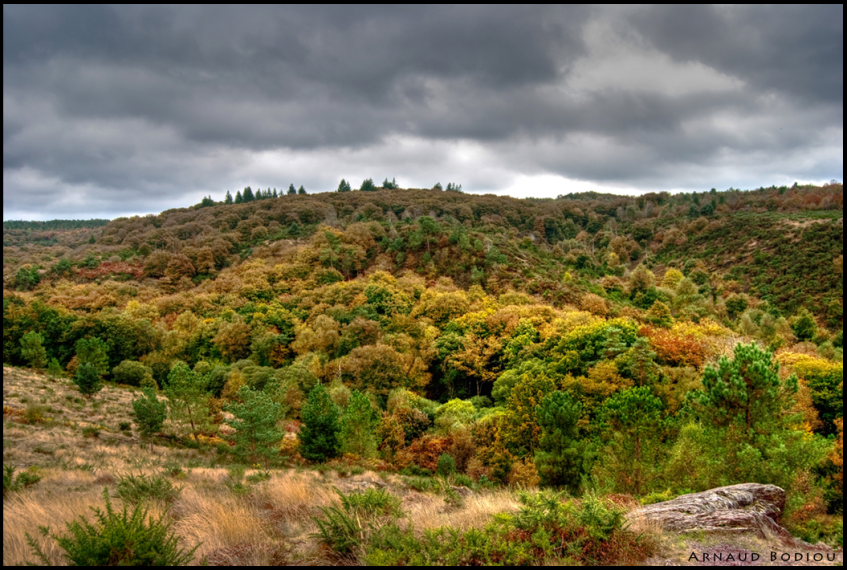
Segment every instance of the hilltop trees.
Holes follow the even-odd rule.
[[[314,461],[323,461],[335,457],[340,453],[341,443],[339,439],[339,434],[341,427],[339,420],[339,410],[337,406],[332,400],[325,386],[320,384],[310,391],[307,401],[301,412],[303,426],[299,434],[301,445],[300,451],[304,458]]]

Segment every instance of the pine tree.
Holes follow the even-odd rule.
[[[172,366],[168,376],[168,381],[165,393],[170,401],[172,417],[178,421],[190,424],[192,435],[197,442],[198,434],[208,421],[208,403],[210,395],[206,391],[205,378],[199,376],[184,362],[178,361]]]
[[[298,194],[303,195],[307,194],[307,193],[303,185],[301,185],[298,189]]]
[[[791,327],[798,340],[803,341],[812,340],[817,333],[817,324],[812,314],[804,307],[800,309],[797,315],[793,320]]]
[[[255,200],[255,197],[253,192],[250,186],[249,186],[244,189],[242,196],[242,199],[244,203],[250,202]]]
[[[45,368],[48,363],[48,358],[46,350],[43,345],[43,339],[42,335],[34,331],[29,331],[20,339],[21,355],[25,361],[29,363],[34,368]]]
[[[545,397],[537,409],[538,423],[543,430],[535,457],[536,466],[544,484],[564,487],[573,492],[578,490],[583,467],[584,444],[579,438],[578,428],[577,424],[582,413],[583,405],[569,392],[555,391]]]
[[[237,191],[235,198],[235,203],[238,204],[243,203],[244,201],[243,197],[240,191]]]
[[[77,368],[74,378],[74,382],[82,394],[89,398],[95,393],[102,389],[103,385],[101,378],[96,366],[89,362],[81,362]]]
[[[135,418],[135,421],[142,436],[147,438],[160,431],[167,416],[167,402],[157,399],[156,392],[152,387],[148,387],[143,390],[143,396],[132,401]]]
[[[350,453],[365,458],[375,457],[378,445],[376,434],[377,428],[380,423],[380,417],[365,394],[359,391],[353,391],[347,408],[341,420],[341,428],[340,432],[341,450],[345,453]]]
[[[720,427],[738,426],[749,436],[781,420],[798,390],[798,381],[794,375],[783,381],[779,375],[779,366],[773,359],[773,354],[760,348],[756,343],[736,345],[733,360],[723,357],[717,362],[717,367],[707,366],[703,378],[703,389],[692,392],[690,396],[696,407],[699,416],[709,425]]]
[[[223,203],[228,205],[233,203],[233,198],[230,191],[227,191],[225,199]]]
[[[323,461],[338,456],[340,451],[339,433],[340,429],[338,408],[331,398],[325,386],[319,384],[310,391],[307,402],[302,409],[301,414],[303,425],[299,435],[301,443],[301,455],[308,460],[317,461]]]
[[[368,178],[363,181],[360,188],[360,191],[376,191],[377,189],[372,179]]]
[[[243,401],[232,403],[225,408],[236,417],[225,422],[237,430],[231,437],[235,444],[232,452],[243,461],[253,463],[260,460],[269,461],[278,455],[278,445],[284,436],[283,431],[277,425],[282,413],[282,407],[264,392],[251,389],[245,386],[239,390],[238,397]]]
[[[347,192],[352,190],[351,186],[350,185],[346,180],[342,178],[338,186],[337,192]]]
[[[290,184],[288,191],[288,195],[293,195],[297,192],[293,184]]]

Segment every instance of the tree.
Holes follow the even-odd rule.
[[[30,331],[20,338],[21,356],[34,368],[40,369],[46,367],[48,362],[47,352],[43,345],[43,339],[42,335],[34,331]]]
[[[386,189],[398,189],[398,186],[396,182],[396,179],[394,178],[389,182],[387,178],[383,181],[382,187]]]
[[[663,301],[656,300],[649,310],[646,316],[647,321],[661,327],[670,327],[673,323],[673,318],[669,308]]]
[[[152,369],[140,362],[131,360],[124,360],[117,366],[112,369],[112,379],[117,383],[135,386],[154,385],[155,381],[152,375]]]
[[[817,324],[812,314],[804,307],[802,307],[793,320],[792,318],[791,328],[798,340],[803,341],[812,340],[817,333]]]
[[[249,186],[244,189],[242,196],[243,202],[247,203],[248,202],[254,201],[256,199],[254,194],[250,186]]]
[[[167,405],[165,401],[158,399],[154,388],[150,387],[143,388],[143,396],[133,400],[134,418],[142,437],[148,438],[161,430],[167,415]]]
[[[25,265],[16,272],[15,282],[16,287],[21,290],[30,290],[36,287],[41,279],[41,277],[37,268],[30,265]]]
[[[359,391],[353,391],[348,405],[341,419],[340,439],[342,452],[354,454],[364,458],[370,458],[376,455],[378,443],[376,435],[381,417],[373,407],[367,395]]]
[[[376,191],[377,189],[372,179],[368,178],[363,181],[360,188],[360,191]]]
[[[97,374],[98,378],[102,378],[109,370],[109,361],[107,352],[108,348],[106,343],[98,337],[93,337],[79,339],[76,343],[76,356],[80,365],[85,364],[90,365],[92,370]]]
[[[245,202],[242,196],[241,191],[237,191],[235,198],[235,203],[238,204]]]
[[[350,185],[346,180],[342,178],[338,186],[337,192],[348,192],[352,190],[351,186]]]
[[[556,391],[547,395],[541,402],[537,409],[538,424],[543,428],[535,458],[536,465],[543,484],[564,487],[573,492],[578,491],[583,465],[584,444],[580,441],[577,423],[581,416],[583,406],[572,394],[561,391]]]
[[[168,380],[165,392],[170,402],[172,417],[178,421],[190,424],[192,437],[198,442],[198,434],[205,425],[208,419],[208,403],[210,395],[206,392],[205,379],[199,376],[183,361],[178,361],[172,366],[168,376]]]
[[[233,203],[233,198],[230,191],[227,191],[225,199],[223,203],[228,205]]]
[[[290,184],[288,191],[288,195],[293,195],[297,193],[297,191],[294,186],[293,184]]]
[[[746,434],[751,435],[772,425],[784,415],[798,390],[798,380],[793,375],[784,381],[779,378],[779,365],[773,361],[773,354],[760,348],[756,343],[736,345],[732,361],[724,356],[718,362],[717,368],[707,365],[703,378],[703,389],[692,392],[690,396],[700,416],[707,424],[719,427],[739,426]]]
[[[95,393],[103,388],[101,377],[96,366],[89,362],[81,362],[77,368],[74,378],[74,382],[82,394],[89,398]]]
[[[310,391],[307,402],[302,409],[301,414],[303,425],[299,435],[301,444],[300,451],[304,458],[313,461],[323,461],[338,456],[340,451],[339,433],[341,428],[339,421],[339,410],[337,406],[332,400],[327,389],[324,385],[319,384]]]
[[[664,426],[665,406],[649,386],[640,386],[621,391],[611,396],[603,405],[598,414],[602,428],[602,438],[605,442],[600,454],[594,473],[598,480],[607,483],[612,491],[640,496],[647,491],[651,482],[655,480],[661,460],[661,436]]]
[[[252,463],[261,460],[267,462],[279,454],[278,445],[284,436],[284,432],[277,425],[282,413],[282,406],[278,403],[273,401],[269,395],[264,392],[251,389],[245,386],[239,390],[238,396],[242,401],[229,404],[226,409],[234,414],[234,418],[225,421],[236,430],[231,437],[235,444],[233,452],[240,460]]]
[[[794,375],[782,380],[772,353],[754,344],[737,344],[733,360],[722,357],[716,367],[708,366],[703,377],[703,389],[690,392],[690,405],[698,422],[684,426],[674,447],[669,465],[669,478],[677,482],[680,488],[700,489],[748,481],[755,481],[789,488],[802,472],[811,477],[810,470],[826,457],[832,445],[826,439],[801,431],[802,416],[791,412],[796,404],[798,381]]]
[[[307,194],[307,193],[303,185],[301,185],[298,189],[298,193],[299,195],[303,195]]]
[[[442,184],[441,186],[440,182],[435,182],[437,183],[433,186],[433,190],[435,190],[442,191],[443,189]]]

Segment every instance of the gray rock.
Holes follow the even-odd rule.
[[[753,483],[745,483],[712,489],[704,492],[682,495],[672,500],[641,507],[630,513],[630,520],[644,519],[672,532],[700,532],[753,533],[763,538],[778,538],[784,541],[792,542],[797,541],[779,522],[785,503],[785,491],[778,486]]]

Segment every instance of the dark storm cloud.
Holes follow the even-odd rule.
[[[426,186],[440,179],[464,181],[466,190],[501,191],[519,177],[552,175],[601,183],[630,184],[633,189],[677,188],[700,181],[705,170],[715,173],[709,185],[739,186],[745,181],[732,179],[747,159],[762,176],[805,175],[818,179],[840,178],[843,82],[842,6],[657,6],[653,7],[489,6],[4,6],[4,217],[43,210],[46,217],[91,212],[157,211],[248,184],[283,187],[293,180],[315,190],[331,189],[340,177],[396,175],[401,183]],[[785,170],[789,158],[797,163],[792,171]]]

